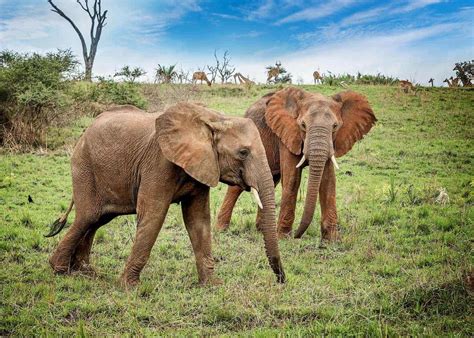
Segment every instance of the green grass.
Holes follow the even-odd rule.
[[[368,97],[379,121],[374,130],[347,155],[339,160],[341,169],[337,173],[337,202],[342,235],[341,243],[320,248],[319,212],[302,240],[281,240],[281,252],[288,279],[285,285],[277,285],[264,256],[263,241],[254,224],[256,209],[248,194],[244,194],[237,204],[229,232],[213,234],[213,252],[218,261],[216,271],[225,284],[218,287],[198,287],[192,248],[183,224],[179,207],[172,206],[137,289],[129,292],[119,287],[117,279],[122,270],[133,241],[136,223],[133,217],[120,217],[99,230],[93,249],[93,264],[98,272],[98,277],[53,275],[46,260],[65,232],[51,239],[43,238],[50,224],[68,205],[71,192],[69,157],[71,145],[91,119],[83,117],[67,130],[51,131],[49,136],[57,150],[44,153],[15,154],[3,152],[0,163],[0,293],[0,335],[144,335],[161,334],[206,335],[239,334],[244,336],[309,335],[451,335],[470,336],[473,331],[473,222],[474,180],[473,159],[474,91],[432,88],[419,90],[416,96],[403,94],[394,86],[352,86]],[[272,88],[254,87],[247,91],[230,86],[207,89],[203,86],[198,98],[211,107],[240,116],[250,104]],[[227,187],[221,184],[212,191],[211,206],[214,221]],[[303,86],[308,90],[333,95],[339,88],[326,86]],[[301,217],[306,186],[302,184],[298,200],[296,224]],[[441,188],[446,189],[450,201],[444,205],[435,202]],[[35,202],[28,204],[28,194]]]

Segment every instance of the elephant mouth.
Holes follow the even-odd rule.
[[[249,190],[250,192],[251,187],[244,182],[243,178],[230,179],[226,178],[222,178],[220,181],[223,183],[224,183],[231,186],[238,186],[243,190],[248,192]]]

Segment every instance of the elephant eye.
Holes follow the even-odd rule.
[[[335,122],[333,125],[333,130],[336,130],[338,126],[337,122],[336,124]]]
[[[246,159],[244,158],[248,157],[249,153],[249,150],[245,148],[244,148],[240,150],[239,151],[239,155],[242,159]]]
[[[301,123],[301,129],[304,131],[306,131],[306,125],[304,121]]]

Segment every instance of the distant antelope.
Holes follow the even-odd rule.
[[[317,84],[319,82],[321,85],[322,83],[322,78],[323,80],[321,73],[320,75],[319,71],[314,71],[313,74],[314,84]]]
[[[408,93],[410,90],[414,92],[415,90],[415,88],[411,82],[407,80],[400,80],[399,83],[401,89],[406,93]]]
[[[209,81],[205,72],[201,71],[198,71],[193,73],[193,77],[192,80],[194,84],[197,80],[200,80],[202,85],[202,81],[205,81],[209,87],[210,85],[211,87],[211,82]]]
[[[431,87],[434,87],[434,79],[433,78],[429,78],[431,79],[427,82],[431,84]]]

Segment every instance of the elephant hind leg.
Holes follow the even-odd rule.
[[[99,217],[95,218],[84,218],[78,215],[70,229],[61,241],[51,257],[50,256],[49,262],[54,272],[63,274],[71,272],[71,265],[75,251],[81,241],[86,235],[89,229],[98,221]]]
[[[107,214],[100,217],[99,221],[89,227],[85,234],[77,246],[71,260],[70,269],[73,271],[79,271],[89,273],[94,273],[94,271],[90,264],[90,255],[91,249],[96,231],[102,226],[106,224],[112,220],[116,215],[114,214]]]
[[[219,212],[216,225],[215,227],[219,230],[226,230],[229,226],[233,210],[237,201],[239,197],[243,191],[240,187],[236,186],[229,186],[225,197]]]

